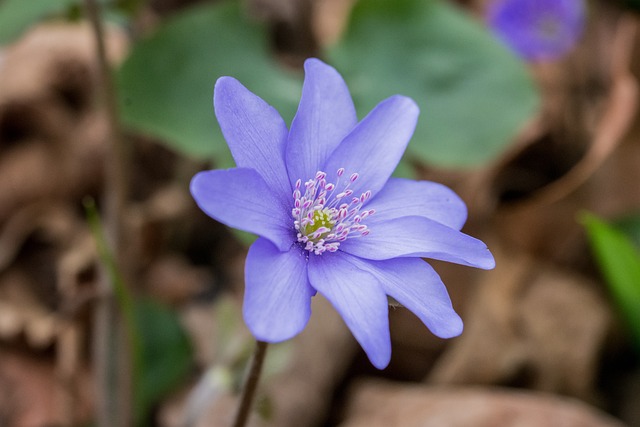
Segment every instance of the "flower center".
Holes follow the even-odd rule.
[[[545,16],[539,19],[538,26],[538,33],[540,37],[549,41],[552,41],[558,38],[561,33],[561,26],[556,17],[552,16]]]
[[[361,222],[376,211],[372,209],[360,211],[362,207],[371,196],[371,191],[366,191],[358,197],[353,197],[353,191],[349,188],[360,176],[356,173],[351,174],[348,178],[346,183],[341,183],[345,170],[341,167],[336,173],[336,183],[327,182],[325,172],[318,171],[313,179],[306,181],[303,186],[301,180],[297,180],[293,194],[294,202],[292,214],[297,235],[297,242],[303,245],[304,249],[317,255],[324,253],[325,251],[334,252],[338,250],[340,243],[349,238],[367,236],[371,231]],[[342,190],[338,192],[339,185],[342,185]]]

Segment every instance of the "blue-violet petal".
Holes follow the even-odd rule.
[[[421,259],[415,258],[397,258],[383,261],[360,260],[381,283],[386,294],[390,296],[417,316],[429,329],[435,335],[442,338],[450,338],[460,335],[463,329],[463,323],[459,316],[454,310],[446,288],[439,276],[429,264]]]
[[[557,59],[567,53],[575,46],[582,35],[584,30],[586,18],[585,2],[581,0],[494,0],[488,7],[487,19],[490,26],[500,39],[522,58],[532,61]]]
[[[243,315],[246,323],[253,335],[259,340],[270,342],[280,342],[291,338],[303,330],[309,319],[311,312],[311,301],[314,291],[309,284],[307,276],[307,264],[305,255],[299,247],[294,246],[288,251],[282,252],[270,242],[264,238],[260,238],[250,247],[247,257],[245,268],[245,289],[243,309]]]
[[[216,170],[200,172],[193,177],[190,187],[191,193],[199,207],[208,215],[225,225],[262,236],[267,238],[281,250],[288,250],[293,241],[293,232],[290,213],[282,204],[255,169],[237,168],[226,170]]]
[[[235,79],[230,77],[221,77],[216,83],[214,91],[214,107],[216,116],[237,166],[255,169],[269,186],[282,201],[291,204],[291,186],[287,177],[287,172],[285,164],[285,151],[288,131],[285,123],[277,111],[260,98],[251,92]]]
[[[457,194],[447,187],[438,183],[427,181],[415,181],[398,178],[391,178],[379,193],[367,204],[366,209],[375,209],[375,221],[387,220],[407,216],[422,216],[441,223],[457,230],[461,229],[467,218],[467,209],[465,204]]]
[[[341,244],[340,249],[346,252],[366,259],[381,260],[399,257],[425,257],[485,269],[492,269],[495,265],[494,259],[485,244],[481,241],[435,221],[423,217],[413,216],[404,217],[383,221],[375,221],[375,215],[372,215],[367,224],[371,232],[367,237],[348,239]]]
[[[338,253],[326,253],[321,256],[312,256],[309,260],[309,278],[312,286],[329,300],[339,313],[375,367],[382,369],[388,365],[391,355],[391,347],[388,317],[388,304],[386,296],[378,280],[370,273],[355,266],[348,254]]]
[[[368,190],[374,195],[384,186],[399,162],[414,131],[419,113],[419,108],[411,98],[396,95],[381,102],[362,120],[335,150],[326,163],[323,170],[330,175],[341,168],[345,169],[345,177],[355,173],[359,174],[359,178],[350,187],[354,194],[359,195]]]
[[[290,180],[293,185],[299,179],[305,181],[314,177],[315,173],[323,166],[329,156],[342,140],[354,127],[357,123],[355,108],[348,89],[343,79],[335,69],[315,58],[310,58],[305,63],[305,79],[299,106],[291,125],[286,151],[286,159]]]

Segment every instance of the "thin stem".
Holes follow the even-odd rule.
[[[105,45],[105,34],[102,23],[100,7],[96,0],[84,0],[85,10],[93,32],[98,66],[98,96],[104,107],[108,124],[107,137],[108,142],[105,163],[105,212],[104,216],[108,242],[120,271],[126,278],[128,272],[124,250],[126,248],[124,226],[124,209],[128,194],[128,182],[131,156],[128,147],[123,138],[118,117],[116,93]],[[96,422],[99,427],[107,427],[115,425],[129,426],[132,418],[131,397],[131,369],[126,339],[123,335],[122,319],[117,315],[117,308],[114,304],[113,297],[114,288],[103,267],[101,274],[101,293],[105,296],[98,300],[94,313],[95,325],[94,343],[96,387],[99,397],[96,418]],[[117,390],[113,389],[114,366],[118,367],[116,384]],[[113,345],[121,349],[125,347],[125,351],[114,350]],[[114,354],[120,355],[119,360],[113,360]]]
[[[116,93],[105,45],[105,36],[101,18],[99,6],[95,0],[85,0],[85,6],[94,34],[99,69],[100,95],[103,100],[109,125],[109,135],[110,143],[106,161],[106,213],[105,217],[109,231],[112,245],[116,248],[121,247],[124,234],[122,230],[123,223],[122,216],[129,189],[128,180],[131,161],[130,147],[124,140],[118,116],[118,111]]]
[[[268,343],[260,341],[256,341],[256,347],[250,364],[249,371],[243,386],[241,398],[233,425],[233,427],[244,427],[250,414],[253,401],[257,387],[267,349]]]

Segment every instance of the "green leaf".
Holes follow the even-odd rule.
[[[192,348],[188,337],[178,320],[177,315],[168,308],[155,301],[148,299],[137,299],[134,307],[137,329],[139,334],[141,353],[141,357],[136,386],[136,414],[142,425],[146,425],[144,421],[152,407],[185,379],[192,365]]]
[[[254,234],[240,230],[231,228],[231,230],[234,235],[243,246],[247,248],[250,246],[257,240],[258,236]]]
[[[329,52],[330,60],[344,76],[351,90],[359,112],[367,112],[383,99],[394,94],[404,94],[414,99],[422,109],[419,122],[408,151],[423,161],[450,167],[475,166],[491,160],[504,149],[516,132],[538,107],[538,97],[524,64],[507,51],[485,28],[450,5],[439,0],[360,0],[353,11],[348,29],[343,37]]]
[[[301,90],[300,76],[285,71],[275,61],[269,51],[268,38],[264,29],[244,18],[236,1],[195,7],[174,18],[148,39],[137,44],[119,72],[118,81],[122,117],[125,124],[135,129],[160,137],[178,151],[198,158],[229,157],[229,152],[214,116],[212,104],[213,87],[217,78],[224,75],[233,76],[272,105],[289,121],[295,113]]]
[[[621,231],[630,238],[633,243],[635,244],[636,248],[640,248],[640,214],[636,214],[630,215],[615,221],[614,226]]]
[[[597,261],[610,289],[612,295],[622,315],[626,319],[638,350],[640,350],[640,253],[625,234],[590,213],[582,216],[582,221],[586,228],[589,239]]]
[[[42,19],[52,14],[61,13],[71,5],[77,2],[77,0],[5,0],[0,2],[0,45],[8,43],[19,36],[25,29]]]

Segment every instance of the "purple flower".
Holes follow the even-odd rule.
[[[466,206],[450,189],[432,182],[390,178],[414,131],[419,111],[412,99],[395,95],[380,103],[359,124],[348,89],[336,70],[315,58],[305,61],[305,80],[298,110],[289,130],[278,112],[231,77],[222,77],[216,83],[214,95],[215,113],[237,165],[235,169],[200,172],[191,181],[191,192],[200,208],[213,218],[225,224],[260,236],[249,249],[245,267],[244,319],[254,336],[261,341],[278,342],[289,339],[303,330],[311,314],[311,299],[318,291],[332,303],[376,367],[382,370],[389,362],[391,353],[387,294],[416,314],[435,335],[452,338],[462,332],[462,321],[453,309],[447,292],[437,273],[420,256],[488,269],[495,267],[494,259],[484,243],[459,231],[466,219]]]
[[[585,5],[583,0],[495,0],[490,5],[488,11],[488,22],[499,38],[524,59],[533,61],[557,59],[572,49],[579,39],[583,32],[585,21]]]

